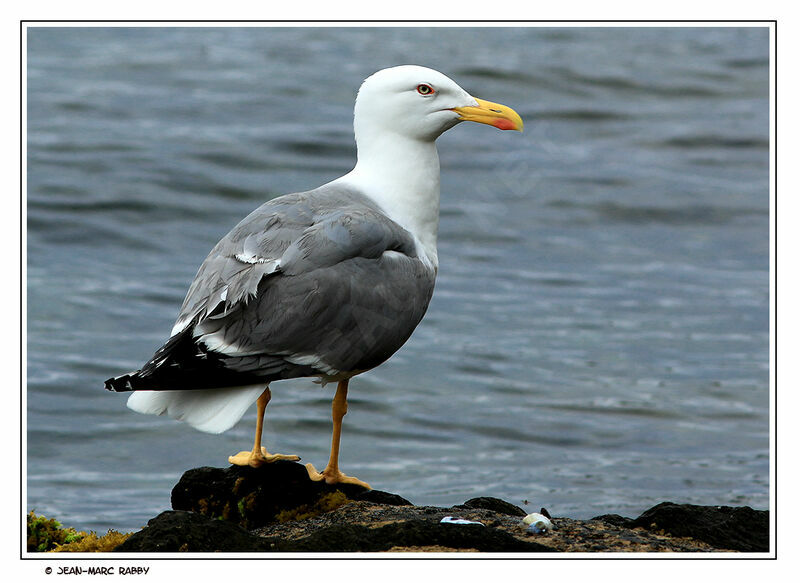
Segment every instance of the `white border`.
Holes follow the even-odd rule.
[[[589,22],[556,21],[550,22],[521,22],[517,21],[481,23],[477,22],[437,22],[433,21],[405,22],[310,22],[304,21],[276,22],[272,21],[254,22],[241,21],[231,22],[210,21],[206,22],[169,22],[165,20],[150,22],[113,22],[109,21],[89,22],[32,22],[23,26],[23,32],[31,27],[60,26],[107,26],[180,27],[247,26],[253,27],[272,26],[280,27],[303,26],[343,27],[352,26],[401,27],[417,27],[432,26],[453,27],[506,26],[557,27],[561,26],[578,27],[663,27],[673,26],[700,27],[720,26],[727,27],[768,26],[771,30],[771,63],[774,63],[776,45],[773,25],[756,21],[728,22],[693,22],[671,21],[642,23],[625,21]],[[184,555],[121,555],[122,563],[106,561],[93,563],[102,565],[123,564],[149,565],[152,573],[146,576],[149,581],[173,580],[178,577],[186,577],[188,572],[202,572],[206,578],[216,577],[221,578],[230,577],[231,562],[225,561],[187,561]],[[549,561],[537,563],[535,568],[516,561],[479,561],[470,561],[468,574],[461,572],[459,576],[468,580],[480,580],[489,577],[496,579],[501,571],[519,571],[518,576],[539,578],[562,574],[560,563]],[[771,469],[770,492],[771,524],[775,525],[776,492],[775,441],[774,429],[777,415],[775,409],[775,368],[777,353],[775,344],[776,320],[775,306],[776,288],[770,285],[770,327],[771,333],[770,362],[772,382],[771,390],[770,419],[773,430],[771,434]],[[314,560],[309,566],[316,575],[314,579],[321,577],[335,581],[356,576],[375,575],[375,569],[380,568],[372,561],[347,560],[343,561]],[[407,560],[391,562],[392,576],[401,576],[411,570],[407,566],[416,565],[413,571],[419,570],[431,576],[442,568],[452,569],[455,561],[431,561],[426,559],[434,558],[461,559],[454,553],[414,554],[401,557]],[[22,565],[26,580],[49,580],[42,570],[49,563],[58,563],[63,565],[92,564],[91,558],[97,558],[97,555],[70,555],[70,561],[59,555],[29,555],[36,560],[24,561]],[[776,154],[775,110],[770,113],[771,122],[770,141],[771,148],[770,157],[770,198],[771,202],[770,219],[771,240],[770,251],[770,270],[773,275],[777,266],[776,257],[776,234],[774,230],[776,191],[777,182],[774,173]],[[562,560],[585,558],[599,559],[620,556],[627,558],[669,558],[679,560],[659,563],[659,573],[655,580],[675,576],[673,564],[685,563],[688,557],[684,555],[623,554],[619,555],[573,554],[556,556]],[[267,568],[273,575],[276,564],[290,565],[294,562],[273,561],[268,564],[255,560],[252,554],[226,554],[223,558],[251,559],[236,563],[237,576],[243,575],[245,570],[255,575],[264,574]],[[430,7],[426,1],[424,9],[414,13],[429,15],[433,18],[455,18],[469,14],[491,17],[495,11],[483,4],[484,9],[471,11],[459,8],[448,8],[437,11],[447,13],[441,16],[431,13]],[[731,565],[728,561],[721,563],[714,561],[690,562],[695,577],[705,576],[720,577],[718,566]],[[583,564],[594,572],[597,568],[611,567],[619,575],[630,570],[636,562],[622,562],[589,561]],[[749,576],[764,577],[763,561],[757,561],[750,572],[750,566],[735,561],[738,575],[742,578]],[[81,10],[70,3],[69,8],[62,4],[48,14],[46,18],[73,18]],[[20,302],[22,313],[23,339],[22,348],[22,374],[26,375],[25,365],[26,359],[25,339],[26,319],[26,300],[23,292]],[[262,557],[266,559],[278,559],[282,557],[295,559],[341,557],[341,555],[319,554],[300,556],[293,554]],[[685,2],[686,6],[691,8],[692,17],[703,18],[712,10],[694,2]],[[581,11],[582,15],[590,14],[602,17],[613,13],[607,2],[586,11]],[[323,19],[342,17],[341,11],[329,5],[328,9],[317,12],[312,9],[314,16]],[[776,91],[774,66],[771,66],[770,81],[771,106],[775,101]],[[522,558],[519,554],[507,555],[493,555],[463,556],[463,558]],[[184,7],[177,10],[184,17],[188,12],[199,18],[207,17],[204,10],[188,10]],[[402,558],[396,555],[366,553],[358,556],[363,559],[380,558]],[[554,8],[537,8],[535,17],[546,19]],[[270,8],[261,18],[281,19],[280,11]],[[14,529],[6,529],[6,533],[11,532],[13,544],[4,545],[4,549],[17,548],[17,534]],[[159,18],[169,17],[172,11],[165,6],[155,3],[160,11]],[[24,417],[23,417],[21,451],[26,452]],[[25,118],[26,114],[25,98],[22,102],[23,123],[21,131],[26,132]],[[20,186],[23,193],[26,186],[25,175],[27,168],[23,167]],[[24,226],[26,220],[24,199],[19,215]],[[743,6],[740,11],[753,16],[752,5]],[[211,554],[198,554],[191,558],[222,558]],[[759,558],[763,555],[736,554],[737,558]],[[20,56],[24,65],[26,47],[23,39]],[[26,156],[26,147],[23,139],[20,155],[23,162]],[[404,18],[388,14],[381,14],[370,18]],[[20,89],[25,96],[25,75],[23,70]],[[22,261],[22,282],[26,280],[26,262]],[[20,411],[26,411],[26,401],[23,391]],[[790,54],[785,48],[781,52],[783,60],[787,60]],[[21,238],[21,252],[25,258],[25,239]],[[28,467],[23,455],[22,465],[23,477]],[[717,556],[730,557],[726,554],[702,555],[706,559]],[[783,549],[787,549],[789,542],[788,538],[782,538]],[[631,10],[630,17],[634,18],[641,13],[637,10]],[[639,7],[640,3],[621,3],[620,4]],[[18,166],[12,170],[15,176],[19,171]],[[782,35],[788,34],[787,29],[781,28]],[[5,413],[15,413],[9,406]],[[29,14],[28,17],[43,17],[37,14]],[[16,35],[9,36],[12,43]],[[424,556],[424,561],[414,560]],[[148,562],[149,558],[160,560]],[[787,400],[782,396],[782,405]],[[164,560],[167,556],[175,560]],[[676,6],[672,3],[674,15]],[[15,50],[5,54],[15,54]],[[539,557],[530,554],[529,558]],[[19,236],[19,225],[16,230]],[[732,19],[736,16],[729,14]]]

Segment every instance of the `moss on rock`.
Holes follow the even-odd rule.
[[[32,510],[27,517],[27,551],[32,552],[109,552],[128,538],[132,533],[123,534],[110,529],[107,534],[100,538],[93,530],[88,533],[69,527],[65,528],[56,520],[37,515]]]

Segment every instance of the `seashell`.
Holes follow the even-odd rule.
[[[528,526],[527,530],[534,534],[541,534],[555,529],[555,526],[548,517],[543,514],[537,513],[531,513],[524,517],[522,523]]]

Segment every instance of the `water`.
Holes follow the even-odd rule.
[[[125,397],[102,390],[103,379],[141,366],[167,336],[192,276],[214,243],[260,202],[283,193],[313,188],[348,171],[353,164],[352,101],[361,79],[384,66],[412,62],[439,68],[476,96],[513,106],[527,122],[524,135],[465,123],[441,137],[442,201],[437,288],[427,316],[405,347],[386,364],[353,380],[341,458],[343,470],[420,504],[451,505],[479,495],[499,496],[533,511],[544,505],[555,515],[585,518],[608,511],[634,516],[660,500],[769,508],[769,340],[768,31],[760,28],[122,28],[34,28],[28,30],[27,351],[27,507],[82,529],[137,529],[170,504],[169,492],[186,468],[224,464],[227,456],[250,444],[255,411],[225,435],[206,435],[169,419],[134,414],[125,407]],[[269,447],[323,467],[328,454],[332,390],[301,380],[274,384],[265,433]]]

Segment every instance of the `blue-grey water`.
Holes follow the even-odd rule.
[[[581,519],[611,511],[632,517],[661,500],[769,508],[769,38],[767,28],[337,28],[117,28],[29,28],[27,37],[27,507],[81,529],[137,529],[170,504],[170,490],[185,470],[202,465],[225,466],[228,454],[250,447],[255,410],[225,435],[207,435],[168,418],[137,415],[125,407],[126,396],[103,391],[103,379],[141,366],[167,337],[189,283],[207,252],[237,221],[268,198],[317,186],[348,171],[353,165],[352,104],[361,80],[379,68],[409,62],[440,69],[477,97],[512,105],[527,122],[524,134],[464,123],[441,137],[442,199],[437,288],[427,316],[410,340],[388,363],[352,381],[340,460],[345,471],[418,504],[452,505],[478,495],[498,496],[528,509]],[[332,390],[303,379],[274,384],[265,433],[269,448],[324,466],[328,455]]]

